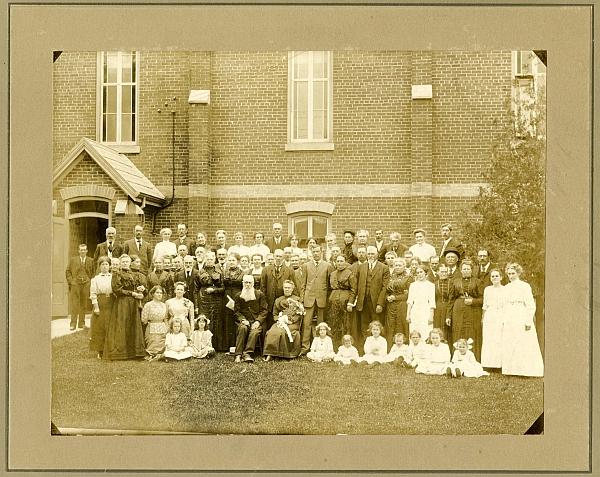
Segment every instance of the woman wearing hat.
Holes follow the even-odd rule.
[[[482,328],[483,285],[479,279],[472,277],[472,262],[468,260],[464,260],[461,265],[461,277],[450,280],[449,296],[446,313],[446,324],[452,328],[452,339],[457,340],[462,338],[467,339],[471,338],[473,341],[473,352],[478,362],[481,362]]]

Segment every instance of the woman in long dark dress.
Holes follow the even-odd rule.
[[[223,305],[222,312],[224,319],[224,328],[226,344],[226,349],[236,345],[237,324],[235,320],[235,316],[232,310],[224,305],[227,304],[229,297],[233,298],[234,294],[242,290],[243,271],[239,266],[239,255],[236,253],[230,253],[228,257],[228,268],[222,273],[224,290],[222,303]]]
[[[114,296],[112,292],[112,275],[109,271],[110,267],[110,259],[106,256],[101,256],[98,261],[100,273],[92,278],[90,286],[90,297],[93,307],[93,313],[91,317],[90,344],[90,350],[98,352],[97,358],[101,358],[103,353],[105,340],[105,331],[111,315],[114,302]]]
[[[410,284],[415,280],[406,268],[406,263],[404,257],[396,257],[393,262],[393,271],[390,276],[390,279],[386,288],[387,298],[386,325],[387,334],[386,340],[390,349],[394,342],[394,335],[402,332],[407,342],[409,337],[409,325],[406,319],[407,311],[407,301]]]
[[[335,262],[336,269],[330,274],[330,283],[331,293],[328,300],[327,321],[331,328],[331,336],[335,350],[342,344],[342,337],[347,334],[351,334],[355,331],[353,306],[357,291],[357,279],[352,272],[343,255],[338,255]]]
[[[116,299],[107,329],[103,357],[105,359],[114,360],[129,359],[145,356],[145,346],[140,317],[139,300],[143,299],[143,293],[136,291],[139,285],[134,274],[130,271],[131,260],[128,255],[121,255],[120,260],[120,271],[112,276],[111,285]]]
[[[480,280],[471,276],[472,270],[472,266],[470,260],[464,260],[461,265],[461,271],[462,277],[451,280],[446,316],[451,319],[452,335],[452,339],[455,341],[462,338],[466,339],[473,338],[473,352],[478,362],[481,362],[482,326],[483,284]]]
[[[452,327],[447,324],[451,322],[446,317],[447,304],[449,300],[450,284],[450,280],[448,277],[448,267],[444,264],[439,265],[438,278],[434,281],[435,289],[436,308],[434,311],[434,328],[439,328],[442,332],[444,336],[442,337],[450,343],[455,343],[452,339]]]
[[[221,302],[224,289],[223,284],[222,276],[220,272],[215,266],[215,262],[216,256],[214,252],[206,252],[204,265],[197,276],[195,281],[196,285],[196,291],[198,295],[198,306],[199,314],[205,315],[210,321],[209,329],[213,334],[213,346],[216,351],[227,351],[228,349],[222,312],[222,306]]]
[[[273,313],[275,322],[266,333],[265,342],[263,353],[265,357],[265,361],[269,361],[272,356],[286,358],[296,358],[300,353],[302,344],[300,330],[304,313],[304,309],[297,295],[293,295],[294,287],[294,283],[290,280],[284,280],[283,285],[284,295],[275,300]],[[286,330],[283,324],[284,321],[288,329]],[[289,340],[291,335],[292,341]]]

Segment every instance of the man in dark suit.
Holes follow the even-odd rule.
[[[272,254],[277,249],[284,250],[282,248],[292,246],[287,238],[282,236],[282,225],[279,223],[273,223],[273,237],[268,238],[264,243],[269,249]]]
[[[397,232],[392,232],[390,235],[390,243],[384,245],[379,253],[379,261],[385,262],[385,255],[391,251],[395,252],[397,257],[403,257],[406,250],[408,250],[408,247],[400,242],[401,240],[401,234]],[[407,268],[411,265],[407,262]]]
[[[310,350],[311,342],[311,334],[315,334],[314,329],[313,318],[315,315],[319,323],[324,321],[325,307],[326,307],[330,273],[333,271],[332,265],[322,259],[322,250],[320,246],[317,246],[312,249],[313,259],[306,262],[303,266],[300,288],[300,299],[304,306],[306,313],[303,320],[302,345],[301,355],[305,355]]]
[[[105,232],[107,240],[97,245],[94,255],[93,264],[93,269],[96,270],[97,264],[99,257],[108,255],[109,259],[115,258],[119,258],[123,253],[123,249],[121,245],[116,242],[116,229],[113,227],[108,227]]]
[[[91,279],[94,275],[93,260],[87,256],[87,245],[81,243],[78,247],[79,255],[70,259],[66,272],[66,279],[69,287],[70,323],[70,330],[75,330],[76,326],[82,329],[85,327],[85,312],[90,293],[90,283]]]
[[[461,259],[464,258],[464,249],[462,244],[456,239],[452,238],[452,224],[446,223],[442,225],[441,231],[443,242],[440,251],[440,258],[445,257],[445,251],[451,248],[458,252],[459,260],[463,260]]]
[[[255,348],[257,339],[262,333],[268,310],[267,300],[265,294],[259,290],[255,290],[254,285],[254,278],[250,275],[244,275],[242,280],[242,291],[234,294],[233,299],[234,304],[233,309],[234,314],[237,325],[236,340],[235,363],[248,362],[253,362],[251,355]]]
[[[473,268],[473,276],[480,279],[479,280],[483,283],[483,287],[491,286],[492,284],[490,277],[491,270],[496,269],[500,269],[498,265],[491,262],[490,259],[490,254],[488,250],[482,249],[478,251],[478,258],[479,266]],[[501,282],[503,286],[508,282],[504,273],[500,273],[503,277]]]
[[[438,281],[439,275],[440,258],[436,256],[431,256],[429,264],[429,268],[427,272],[427,279],[433,283],[435,283],[437,279]]]
[[[269,330],[274,321],[272,316],[274,303],[277,298],[284,295],[283,288],[284,281],[289,280],[293,282],[296,290],[299,288],[296,278],[296,274],[294,270],[284,264],[284,252],[280,249],[276,249],[274,253],[275,265],[269,265],[263,268],[261,275],[260,290],[266,295],[268,304],[268,313],[266,327]]]
[[[366,263],[367,259],[367,247],[365,246],[361,246],[357,248],[356,253],[356,261],[349,267],[353,274],[356,276],[358,275],[358,270],[361,264]]]
[[[143,240],[143,227],[140,225],[136,225],[134,229],[134,238],[126,241],[123,247],[123,253],[128,254],[134,254],[139,256],[141,263],[140,272],[146,275],[151,271],[150,268],[152,262],[153,252],[153,248],[147,241]]]
[[[184,297],[190,300],[194,305],[195,313],[198,314],[198,308],[197,297],[195,293],[195,280],[198,274],[198,269],[194,267],[194,260],[192,256],[186,255],[183,260],[184,269],[175,273],[174,282],[184,282],[186,285],[186,290],[184,294]]]
[[[187,226],[184,223],[178,224],[178,238],[172,241],[176,244],[177,248],[181,245],[185,245],[187,249],[187,253],[193,256],[195,252],[192,248],[194,241],[193,239],[187,236]]]
[[[378,254],[378,260],[383,263],[385,263],[385,254],[384,250],[387,244],[385,243],[383,233],[383,229],[379,228],[375,230],[375,246],[377,250]]]
[[[456,249],[452,248],[447,248],[444,253],[444,257],[445,261],[448,267],[448,277],[451,281],[455,278],[459,278],[463,276],[460,271],[460,267],[458,265],[459,257],[459,253]]]
[[[359,266],[357,278],[358,284],[356,310],[359,316],[359,327],[361,331],[362,344],[366,340],[368,327],[371,321],[377,320],[384,324],[383,314],[386,298],[386,289],[389,279],[389,271],[388,267],[377,260],[378,253],[376,247],[372,246],[367,246],[367,261]]]

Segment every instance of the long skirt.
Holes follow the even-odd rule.
[[[450,347],[452,347],[452,343],[454,342],[452,338],[452,327],[446,325],[446,318],[447,302],[438,301],[436,304],[436,308],[434,311],[434,328],[438,328],[444,333],[443,339],[447,340]]]
[[[409,343],[409,325],[406,320],[407,308],[407,302],[405,301],[397,300],[392,302],[387,302],[386,329],[386,340],[390,349],[394,343],[394,335],[397,333],[402,333],[405,338],[405,343]]]
[[[99,352],[104,350],[106,332],[106,328],[110,319],[114,302],[114,296],[99,295],[97,298],[98,300],[99,314],[92,313],[91,319],[90,342],[90,350]]]
[[[491,308],[486,311],[483,322],[482,329],[482,339],[481,366],[488,368],[502,368],[502,350],[504,319],[504,314],[495,308]]]
[[[481,324],[481,307],[473,306],[464,304],[464,300],[462,297],[455,300],[452,315],[452,337],[454,341],[462,338],[467,339],[471,338],[473,341],[473,352],[478,362],[481,362],[482,327]]]
[[[235,293],[240,292],[240,289],[226,288],[221,301],[222,305],[223,327],[225,338],[223,345],[226,349],[236,346],[237,325],[233,311],[225,306],[227,304],[228,300],[227,296],[233,297]]]
[[[419,332],[421,336],[421,341],[425,341],[429,336],[430,331],[433,329],[433,324],[429,324],[430,310],[428,303],[415,302],[411,310],[411,320],[409,327],[410,332],[415,331]]]
[[[216,351],[228,351],[229,348],[227,339],[225,335],[225,328],[224,319],[222,313],[221,295],[213,294],[206,294],[202,289],[198,299],[199,314],[204,314],[210,321],[208,328],[213,334],[213,346]]]
[[[347,306],[349,295],[349,290],[334,290],[331,294],[327,306],[326,315],[326,322],[331,328],[330,334],[333,344],[335,350],[342,344],[342,337],[347,334],[351,335],[353,331],[352,327],[353,323],[353,319],[354,312],[348,313],[347,310]]]
[[[503,333],[502,360],[502,373],[509,375],[532,376],[542,377],[544,372],[544,366],[535,326],[533,324],[530,329],[526,331],[525,326],[526,321],[522,311],[522,306],[518,305],[507,305]]]
[[[145,333],[146,343],[146,350],[148,354],[153,355],[157,355],[163,353],[165,349],[165,342],[167,331],[167,327],[163,321],[155,323],[151,322],[147,324]]]
[[[138,300],[130,296],[118,296],[112,309],[112,313],[107,327],[103,357],[104,359],[115,360],[130,359],[138,357],[144,357],[146,354],[138,304]]]
[[[288,358],[295,358],[300,354],[302,341],[299,330],[300,322],[288,325],[294,342],[289,342],[289,337],[284,329],[278,327],[276,323],[267,331],[265,339],[263,354],[277,357]]]

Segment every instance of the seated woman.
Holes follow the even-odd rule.
[[[287,279],[283,284],[284,295],[275,300],[273,313],[275,322],[266,334],[264,349],[265,361],[269,361],[272,356],[287,358],[296,358],[299,354],[301,350],[301,342],[300,327],[302,323],[302,318],[305,313],[299,297],[292,294],[294,290],[294,283]]]

